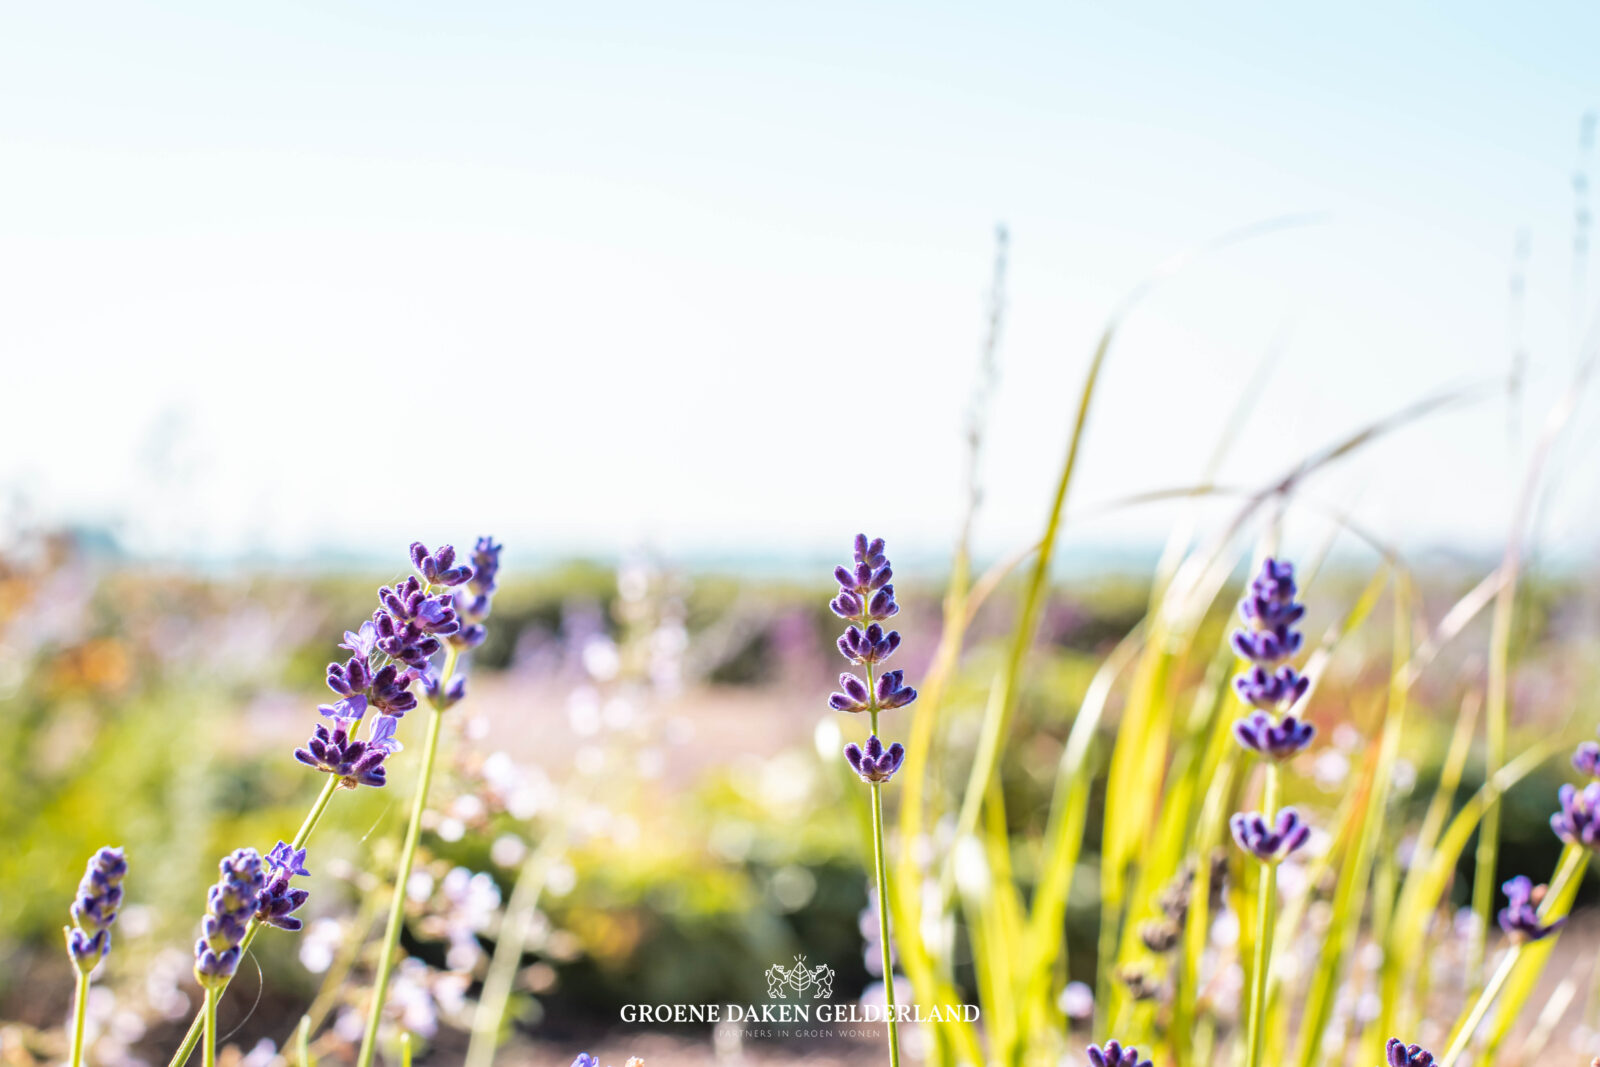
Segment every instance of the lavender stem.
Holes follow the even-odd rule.
[[[330,776],[291,843],[292,848],[303,848],[320,821],[338,785],[338,779]],[[169,1063],[168,1067],[183,1067],[202,1038],[204,1022],[204,1009],[196,1013],[184,1040]],[[257,919],[251,919],[241,944],[241,951],[247,953],[262,924]],[[231,982],[230,978],[217,991],[218,999]]]
[[[89,973],[80,971],[77,977],[71,1060],[71,1067],[82,1067],[84,1054],[84,1044],[87,1009],[87,1002],[90,986]]]
[[[204,1022],[203,1059],[203,1067],[215,1067],[216,1061],[217,1006],[221,991],[220,989],[206,988],[202,1013]]]
[[[364,1036],[357,1062],[358,1067],[371,1067],[376,1054],[377,1034],[392,973],[395,952],[404,918],[406,890],[421,832],[421,825],[426,807],[446,703],[442,700],[430,700],[430,714],[421,770],[395,881],[384,938],[379,950],[378,967]],[[454,675],[459,649],[454,643],[447,645],[446,656],[439,674],[441,692],[445,691]]]
[[[1250,1045],[1248,1067],[1262,1067],[1264,1056],[1269,971],[1276,910],[1276,862],[1263,862],[1260,866],[1260,885],[1258,903],[1258,923],[1249,1014]],[[1278,768],[1274,762],[1265,764],[1265,782],[1263,792],[1263,815],[1269,822],[1276,817],[1278,786]]]

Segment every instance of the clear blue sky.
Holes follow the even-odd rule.
[[[1315,489],[1394,541],[1490,546],[1501,536],[1522,456],[1573,365],[1573,187],[1581,117],[1600,100],[1600,8],[1237,5],[1224,13],[1175,4],[110,4],[12,6],[0,35],[0,292],[10,400],[0,427],[0,480],[45,516],[120,521],[132,544],[151,551],[378,551],[419,534],[461,537],[483,528],[545,552],[654,543],[674,553],[814,551],[866,526],[919,548],[943,546],[959,511],[962,417],[979,339],[993,223],[1013,230],[1011,299],[988,465],[983,544],[998,551],[1027,537],[1041,517],[1094,336],[1120,295],[1170,254],[1246,223],[1287,212],[1326,211],[1328,221],[1215,254],[1187,268],[1138,311],[1114,352],[1085,453],[1078,506],[1193,481],[1251,371],[1276,343],[1283,351],[1224,479],[1253,484],[1299,454],[1441,385],[1504,377],[1509,366],[1508,285],[1517,233],[1526,230],[1528,384],[1516,441],[1501,399],[1411,429]],[[1558,550],[1593,558],[1600,428],[1591,403],[1575,423],[1545,532]],[[1081,544],[1157,542],[1172,512],[1153,508],[1084,525]]]

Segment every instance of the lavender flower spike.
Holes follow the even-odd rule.
[[[900,767],[904,757],[904,747],[897,741],[886,748],[877,736],[873,735],[867,741],[864,749],[853,743],[847,745],[843,751],[847,761],[864,782],[873,783],[887,782]]]
[[[1103,1046],[1089,1046],[1085,1052],[1092,1067],[1152,1067],[1151,1061],[1147,1059],[1141,1060],[1137,1049],[1131,1046],[1124,1048],[1118,1040],[1111,1040]]]
[[[864,535],[856,535],[853,568],[839,565],[833,574],[839,585],[839,593],[828,605],[835,614],[851,623],[836,643],[842,655],[853,664],[866,665],[870,679],[875,665],[887,660],[900,645],[900,633],[884,629],[883,623],[900,611],[895,599],[891,565],[884,554],[883,539],[868,540]],[[830,696],[829,705],[839,711],[876,713],[906,706],[916,700],[916,690],[904,684],[903,671],[884,671],[872,685],[850,672],[840,676],[841,691]]]
[[[455,607],[464,624],[458,632],[447,639],[460,648],[474,648],[486,638],[486,630],[482,623],[490,614],[492,598],[497,589],[497,576],[500,565],[500,555],[503,546],[495,542],[492,537],[485,536],[478,539],[473,552],[473,575],[463,590],[455,595]]]
[[[1580,791],[1570,784],[1563,785],[1558,793],[1562,810],[1552,815],[1550,821],[1553,831],[1564,841],[1593,850],[1600,849],[1600,782],[1592,782]]]
[[[66,932],[68,952],[80,974],[89,974],[110,949],[110,927],[114,923],[123,895],[121,884],[128,868],[121,848],[106,846],[98,850],[89,860],[70,910],[73,925]]]
[[[1234,724],[1234,734],[1240,745],[1263,756],[1279,761],[1288,760],[1308,746],[1315,734],[1315,726],[1288,714],[1280,722],[1264,711],[1258,710]]]
[[[1310,683],[1284,662],[1301,650],[1304,636],[1293,625],[1303,617],[1305,607],[1295,601],[1297,592],[1292,565],[1268,557],[1238,607],[1246,628],[1234,632],[1231,641],[1236,654],[1253,664],[1253,668],[1235,678],[1234,683],[1241,700],[1261,710],[1276,711],[1288,708],[1304,694]]]
[[[304,924],[292,914],[305,903],[309,895],[306,889],[290,887],[291,878],[298,876],[307,876],[309,872],[304,865],[306,849],[295,849],[281,840],[264,859],[268,877],[257,906],[256,917],[260,922],[288,931],[299,931]]]
[[[1572,764],[1581,773],[1592,778],[1600,778],[1600,745],[1593,742],[1583,742],[1578,746],[1572,758]]]
[[[1433,1055],[1416,1044],[1407,1045],[1398,1038],[1389,1038],[1386,1047],[1386,1060],[1389,1067],[1433,1067],[1434,1061]]]
[[[1512,941],[1520,943],[1540,940],[1559,931],[1566,921],[1566,916],[1547,924],[1542,923],[1536,908],[1544,896],[1548,887],[1542,885],[1535,887],[1527,877],[1519,875],[1503,884],[1502,889],[1508,899],[1508,906],[1498,913],[1498,920],[1502,929]]]
[[[1269,825],[1265,817],[1255,812],[1234,814],[1230,820],[1230,828],[1237,845],[1263,862],[1275,864],[1286,858],[1305,844],[1310,835],[1310,828],[1292,808],[1286,808],[1278,813],[1275,825]]]
[[[361,785],[381,788],[386,782],[386,772],[383,764],[388,755],[401,750],[402,746],[395,738],[396,719],[391,716],[380,716],[372,722],[367,740],[355,740],[351,735],[356,724],[354,720],[336,719],[333,729],[319,723],[306,747],[294,749],[295,758],[301,762],[337,777],[341,788],[354,789]]]
[[[242,951],[241,946],[251,919],[255,917],[266,884],[261,856],[253,849],[240,848],[220,863],[221,877],[209,892],[202,936],[195,945],[195,975],[198,982],[207,989],[219,989],[226,985],[236,971]]]

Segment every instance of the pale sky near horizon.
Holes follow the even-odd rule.
[[[1441,387],[1504,380],[1511,362],[1509,279],[1525,232],[1527,386],[1513,419],[1503,395],[1425,420],[1329,474],[1311,493],[1394,543],[1483,549],[1502,539],[1525,454],[1574,369],[1574,267],[1574,188],[1582,117],[1600,102],[1600,9],[1346,5],[1314,18],[1305,8],[1128,4],[695,4],[13,4],[0,38],[0,303],[10,401],[0,425],[0,485],[41,518],[114,523],[138,551],[214,555],[384,551],[415,536],[461,538],[484,529],[549,554],[653,544],[672,554],[815,552],[867,527],[920,550],[945,546],[959,516],[963,419],[981,333],[994,223],[1011,229],[1010,296],[986,462],[981,545],[1001,552],[1029,537],[1042,519],[1095,336],[1120,297],[1170,255],[1261,219],[1310,211],[1325,217],[1199,258],[1138,307],[1113,349],[1087,437],[1073,509],[1194,481],[1258,363],[1277,350],[1265,391],[1221,473],[1224,483],[1254,486],[1299,456]],[[1549,549],[1593,563],[1600,510],[1600,390],[1591,387],[1552,469],[1559,480],[1540,525]],[[1072,527],[1075,545],[1158,544],[1174,511],[1152,506]]]

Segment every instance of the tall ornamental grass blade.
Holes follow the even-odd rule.
[[[1600,354],[1600,347],[1591,342],[1589,355],[1583,359],[1568,390],[1551,410],[1529,460],[1512,517],[1503,559],[1498,571],[1501,579],[1497,592],[1491,632],[1486,711],[1485,777],[1490,776],[1504,763],[1509,716],[1509,660],[1514,607],[1524,545],[1546,463],[1571,416]],[[1497,803],[1485,813],[1477,851],[1472,903],[1480,935],[1471,965],[1475,974],[1482,965],[1481,953],[1490,927],[1494,883],[1498,865],[1500,813]]]
[[[1406,715],[1407,697],[1401,674],[1410,657],[1411,590],[1408,576],[1399,572],[1392,583],[1394,640],[1389,691],[1383,714],[1380,741],[1368,775],[1361,788],[1358,825],[1353,851],[1344,860],[1335,894],[1329,930],[1302,1016],[1300,1041],[1296,1060],[1307,1067],[1317,1064],[1336,989],[1343,978],[1358,933],[1368,895],[1370,875],[1387,816],[1387,800]]]

